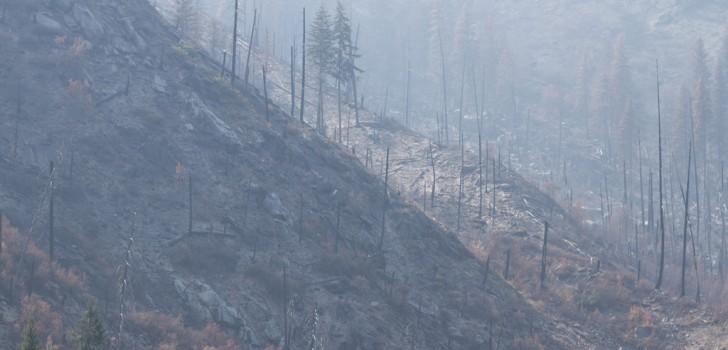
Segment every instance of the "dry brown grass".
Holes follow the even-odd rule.
[[[95,107],[92,94],[88,80],[80,80],[70,79],[67,88],[67,108],[69,112],[82,115],[88,117],[95,115]]]
[[[36,296],[23,298],[21,305],[21,322],[16,325],[17,334],[20,334],[23,326],[31,320],[33,320],[38,335],[38,339],[45,339],[50,336],[54,341],[62,340],[65,330],[60,314],[52,311],[50,305]]]
[[[36,292],[45,292],[60,298],[66,295],[73,295],[82,293],[85,289],[85,285],[81,278],[71,270],[61,266],[55,261],[48,263],[49,259],[48,255],[36,245],[33,240],[28,241],[17,229],[9,225],[8,220],[4,217],[2,221],[3,229],[3,249],[0,257],[0,285],[5,286],[5,292],[10,293],[9,289],[14,280],[15,290],[11,292],[23,294],[31,289]],[[24,257],[23,251],[27,241]]]
[[[241,349],[215,324],[211,323],[201,330],[192,329],[186,327],[182,324],[181,317],[172,317],[168,315],[154,312],[142,312],[132,311],[126,316],[127,328],[134,334],[141,335],[151,343],[158,349],[179,350],[195,350],[199,349],[210,350],[226,350]]]
[[[650,313],[646,310],[641,307],[637,306],[631,306],[627,318],[630,325],[636,326],[640,325],[645,326],[652,326],[652,317]]]

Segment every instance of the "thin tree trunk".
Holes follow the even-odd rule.
[[[234,15],[233,32],[232,53],[231,64],[232,62],[231,69],[231,86],[235,86],[236,72],[237,48],[237,34],[238,12],[238,0],[236,0],[235,3]],[[224,71],[224,64],[223,66],[223,73]]]
[[[301,91],[300,114],[300,122],[304,124],[304,109],[305,95],[306,61],[306,12],[304,6],[303,11],[303,28],[302,51],[302,68]]]
[[[54,258],[54,247],[55,243],[54,228],[54,194],[53,185],[54,167],[54,163],[52,160],[50,163],[50,188],[49,211],[49,264],[51,264]]]
[[[665,242],[664,217],[663,202],[663,186],[662,165],[661,122],[660,100],[659,81],[659,67],[656,60],[657,80],[657,99],[658,121],[658,137],[659,181],[659,198],[660,220],[660,241],[661,241],[659,270],[657,279],[655,289],[659,290],[661,286],[663,278],[664,268]]]
[[[482,218],[482,208],[483,200],[482,196],[483,192],[482,160],[482,119],[478,97],[476,77],[474,67],[472,71],[473,89],[476,112],[476,121],[478,124],[478,170],[479,174],[478,187],[479,202],[478,209],[478,219]]]
[[[463,186],[464,164],[464,144],[462,141],[463,136],[461,133],[460,137],[461,141],[461,167],[459,177],[459,189],[458,198],[457,221],[457,231],[460,232],[461,207],[463,192]]]
[[[193,214],[192,205],[192,178],[190,173],[189,178],[189,215],[188,230],[188,234],[192,234],[192,212]]]
[[[461,86],[459,106],[459,122],[458,129],[460,138],[459,142],[463,145],[463,131],[462,127],[463,117],[463,105],[464,99],[465,77],[465,64],[463,64],[463,67],[461,79]]]
[[[355,126],[358,127],[360,126],[359,113],[359,106],[357,103],[357,85],[356,72],[352,63],[351,66],[351,76],[353,92],[354,96],[355,120]],[[358,43],[359,35],[359,25],[357,25],[357,32],[354,46],[350,48],[350,55],[353,61],[353,47],[357,47]],[[362,97],[362,108],[363,106],[363,95]]]
[[[638,131],[638,145],[639,151],[638,155],[639,159],[639,168],[640,190],[641,216],[640,228],[644,229],[645,219],[645,213],[644,196],[643,183],[642,160],[642,156],[641,137]]]
[[[544,231],[544,235],[542,253],[541,269],[540,276],[541,288],[542,286],[543,288],[546,275],[546,260],[547,252],[548,230],[549,226],[548,222],[545,222]]]
[[[681,191],[683,194],[683,199],[685,207],[683,226],[683,245],[682,254],[681,277],[681,292],[680,296],[683,297],[685,294],[685,277],[686,261],[687,241],[688,219],[689,203],[690,181],[690,172],[692,145],[692,141],[690,145],[688,164],[687,171],[687,180],[686,191]]]
[[[385,177],[384,188],[384,193],[382,209],[381,233],[380,237],[379,246],[380,252],[383,248],[383,245],[385,229],[385,223],[386,213],[388,201],[388,179],[389,157],[389,148],[388,146],[386,156],[386,161],[384,177]]]
[[[294,118],[295,108],[295,47],[295,42],[293,47],[292,45],[290,50],[291,60],[291,79],[290,84],[291,82],[291,109],[290,116]]]
[[[254,11],[254,17],[253,24],[251,30],[251,34],[250,39],[248,45],[248,50],[246,63],[245,76],[245,84],[246,88],[248,87],[249,77],[249,68],[251,55],[253,44],[253,39],[256,27],[257,9],[257,7]]]
[[[409,127],[410,105],[410,99],[411,77],[411,71],[410,62],[408,59],[407,71],[407,75],[406,96],[405,117],[405,125]]]
[[[338,139],[339,143],[342,143],[342,126],[341,93],[341,48],[339,48],[338,62],[337,87],[337,102],[338,110],[337,108],[338,122]]]
[[[434,209],[435,198],[436,186],[436,175],[434,157],[432,146],[432,144],[430,141],[429,146],[430,156],[432,172],[433,179],[432,183],[431,198],[431,208]]]
[[[267,80],[266,69],[265,65],[262,66],[263,74],[263,81],[265,105],[266,122],[270,120],[269,105],[268,95],[267,88]]]
[[[444,117],[445,143],[446,147],[450,146],[449,145],[448,119],[447,114],[447,82],[446,75],[444,50],[442,44],[441,32],[438,32],[440,47],[441,58],[442,68],[443,90],[443,105]]]

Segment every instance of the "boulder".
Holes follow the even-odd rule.
[[[131,17],[127,17],[123,19],[124,29],[125,32],[130,39],[139,50],[145,50],[147,46],[146,42],[139,34],[135,28],[131,20]]]
[[[263,306],[253,300],[249,300],[243,304],[244,310],[248,317],[249,318],[257,322],[263,322],[269,320],[269,314]]]
[[[40,12],[33,15],[35,16],[35,21],[38,26],[37,32],[41,32],[46,34],[55,35],[60,35],[63,31],[63,26],[59,22],[52,18],[51,18],[50,14],[44,12]]]
[[[264,328],[264,334],[267,340],[272,343],[278,344],[282,337],[282,332],[281,330],[274,320],[270,320],[265,323]]]
[[[185,282],[180,279],[175,279],[174,283],[176,291],[182,303],[187,309],[192,318],[204,323],[216,322],[222,326],[234,329],[238,329],[243,326],[244,322],[243,318],[235,308],[228,306],[224,300],[208,285],[198,280],[194,280],[190,282]]]
[[[103,26],[101,24],[94,15],[88,8],[81,4],[75,3],[71,12],[72,16],[78,24],[86,36],[93,40],[98,40],[103,36],[104,32]]]
[[[274,219],[281,221],[285,223],[290,226],[292,226],[294,221],[293,216],[290,210],[282,204],[281,200],[275,192],[271,192],[266,195],[263,201],[263,206],[269,213]]]

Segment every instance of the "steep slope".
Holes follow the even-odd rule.
[[[344,150],[264,102],[254,87],[233,89],[220,79],[214,63],[164,25],[149,4],[143,1],[13,1],[6,3],[0,29],[0,104],[1,126],[0,206],[6,219],[3,255],[3,263],[0,338],[4,344],[17,344],[19,331],[34,302],[59,319],[52,332],[44,328],[42,338],[51,333],[62,347],[71,348],[66,336],[89,300],[98,300],[114,343],[145,348],[203,348],[261,348],[269,344],[302,348],[314,341],[317,348],[366,349],[413,348],[481,348],[490,343],[505,348],[573,348],[564,338],[573,337],[572,327],[557,327],[491,270],[485,283],[483,265],[454,237],[392,190],[385,196],[384,184]],[[36,275],[36,264],[44,267],[49,239],[47,209],[50,183],[54,187],[55,260],[81,277],[73,280],[57,266]],[[181,323],[198,329],[215,322],[236,344],[230,345],[223,334],[208,326],[192,338]],[[26,240],[38,248],[31,259],[18,260]],[[379,247],[384,198],[387,202],[382,251]],[[603,348],[586,338],[579,348]],[[46,164],[54,161],[51,183]],[[20,228],[10,241],[10,226]]]

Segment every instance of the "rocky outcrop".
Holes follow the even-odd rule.
[[[234,308],[230,306],[208,285],[198,280],[194,280],[186,283],[180,279],[175,279],[175,286],[178,296],[186,307],[190,316],[194,319],[203,323],[215,322],[224,327],[236,330],[240,329],[244,325],[244,321],[239,312]]]

